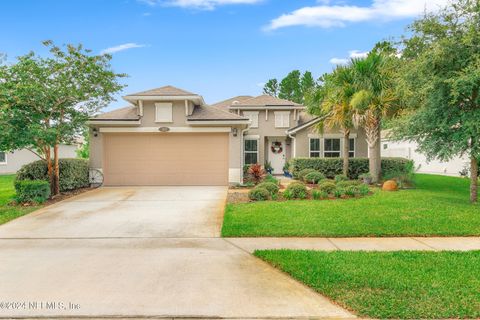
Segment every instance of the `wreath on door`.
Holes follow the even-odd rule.
[[[282,143],[280,142],[272,142],[271,149],[272,153],[277,154],[281,154],[283,151]]]

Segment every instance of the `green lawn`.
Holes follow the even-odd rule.
[[[15,191],[13,185],[14,175],[0,175],[0,225],[5,223],[16,218],[31,212],[39,208],[40,207],[28,207],[10,206],[9,204],[15,194]]]
[[[331,237],[376,236],[457,236],[480,235],[480,205],[469,204],[469,180],[461,178],[418,174],[416,178],[416,189],[393,192],[378,191],[373,195],[364,198],[328,201],[297,201],[277,202],[273,201],[227,205],[222,231],[222,235],[227,237],[266,236],[327,236]]]
[[[255,255],[265,260],[321,293],[329,297],[344,307],[363,317],[409,319],[432,318],[480,318],[480,251],[459,252],[332,252],[281,250],[268,250],[266,251],[256,251]]]

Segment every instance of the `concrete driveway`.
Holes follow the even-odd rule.
[[[127,188],[101,188],[51,206],[15,220],[0,227],[0,317],[38,316],[49,317],[210,317],[236,318],[301,317],[344,318],[353,316],[338,306],[226,240],[219,237],[227,189],[222,187],[131,187]]]

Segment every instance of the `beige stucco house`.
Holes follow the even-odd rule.
[[[275,174],[281,174],[285,161],[293,157],[341,157],[341,133],[334,131],[320,134],[315,131],[315,125],[322,119],[309,117],[305,111],[305,107],[296,103],[264,95],[256,97],[246,96],[239,96],[211,105],[206,104],[202,96],[171,86],[167,86],[125,96],[130,106],[105,113],[90,119],[90,166],[104,171],[104,185],[226,185],[242,181],[243,169],[244,164],[271,162]],[[354,131],[350,144],[350,156],[361,157],[367,156],[367,148],[363,131]]]

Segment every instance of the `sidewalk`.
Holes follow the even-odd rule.
[[[480,250],[480,237],[390,237],[388,238],[224,238],[225,240],[246,251],[251,252],[256,250],[275,249],[319,250],[326,251],[332,251],[336,250],[347,251],[385,251],[416,250],[439,251],[450,250],[457,251]]]

